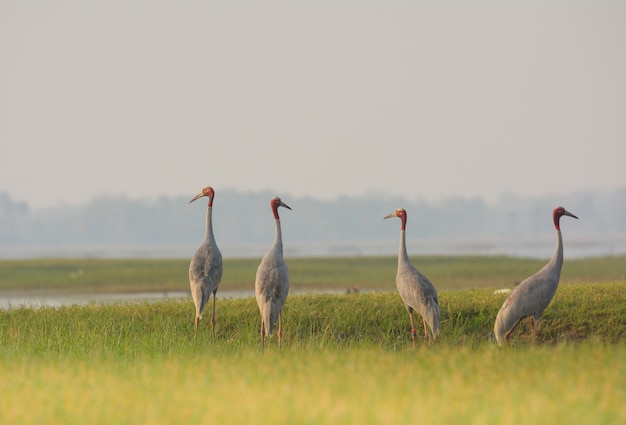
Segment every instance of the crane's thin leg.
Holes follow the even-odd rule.
[[[195,329],[194,338],[197,339],[197,336],[199,324],[200,319],[199,315],[196,314],[195,319]]]
[[[278,319],[278,333],[277,331],[278,344],[279,350],[281,349],[281,345],[282,329],[282,312],[279,312]]]
[[[537,331],[539,326],[540,320],[538,320],[531,316],[531,319],[533,323],[533,328],[531,344],[535,344]]]
[[[214,340],[215,338],[215,327],[216,319],[215,321],[216,302],[216,291],[214,291],[213,294],[213,299],[212,314],[211,318],[212,330],[212,336]]]
[[[412,345],[413,349],[415,347],[416,337],[416,330],[414,324],[413,315],[413,311],[409,306],[408,311],[408,313],[410,318],[411,328],[411,333]]]
[[[261,319],[261,325],[260,329],[261,339],[261,351],[264,352],[264,334],[265,334],[264,330],[264,326],[263,319]]]
[[[423,322],[424,332],[424,340],[428,342],[429,342],[429,336],[426,323],[424,319],[425,318],[422,318]]]

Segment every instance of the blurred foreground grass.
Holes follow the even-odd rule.
[[[157,423],[230,424],[415,424],[562,424],[621,424],[626,422],[626,386],[623,378],[626,373],[626,346],[590,342],[578,346],[532,347],[505,352],[492,347],[420,350],[392,353],[373,347],[338,351],[314,350],[293,352],[233,353],[210,350],[202,353],[145,360],[95,362],[87,358],[71,361],[56,359],[44,362],[25,358],[0,363],[0,393],[0,411],[5,422],[15,424],[153,424]]]

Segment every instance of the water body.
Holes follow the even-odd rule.
[[[506,255],[516,257],[539,258],[549,259],[552,255],[554,248],[554,235],[549,235],[544,238],[512,241],[504,241],[500,239],[475,239],[464,241],[427,240],[407,241],[407,249],[411,255]],[[153,246],[135,247],[104,246],[94,247],[54,247],[40,248],[26,247],[9,249],[0,247],[0,259],[7,258],[189,258],[197,249],[196,245],[187,247],[157,247]],[[158,293],[57,295],[53,294],[38,295],[29,293],[0,294],[0,309],[27,307],[38,308],[43,306],[54,307],[77,305],[150,302],[166,299],[186,299],[191,301],[189,291]],[[384,243],[378,242],[353,242],[291,244],[285,247],[285,257],[379,256],[397,256],[397,240]],[[609,240],[596,238],[580,239],[569,238],[564,234],[565,256],[568,259],[626,254],[626,236],[616,237]],[[219,246],[224,256],[234,258],[250,257],[261,258],[267,248],[266,246],[230,245]],[[218,291],[218,298],[237,298],[254,297],[254,290],[247,291]]]
[[[189,292],[180,291],[182,292],[143,293],[105,294],[51,294],[41,295],[18,293],[11,295],[6,295],[0,296],[0,309],[5,309],[25,307],[33,308],[48,307],[57,307],[75,305],[83,306],[93,304],[137,303],[166,300],[164,299],[182,300],[186,299],[192,301]],[[241,298],[254,296],[254,291],[225,291],[217,293],[219,298]]]
[[[28,308],[57,307],[70,306],[74,305],[81,306],[103,304],[132,303],[157,302],[164,300],[178,300],[187,301],[192,304],[191,296],[189,292],[181,291],[179,292],[169,292],[109,294],[51,294],[41,295],[18,293],[0,296],[0,308],[5,310],[9,309],[26,307]],[[231,298],[254,298],[254,290],[246,290],[244,291],[218,291],[218,299]],[[290,294],[327,293],[333,293],[338,294],[346,292],[342,290],[314,291],[307,290],[305,291],[291,291]]]

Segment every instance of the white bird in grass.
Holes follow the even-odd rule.
[[[263,258],[257,270],[255,284],[255,294],[261,317],[261,349],[264,350],[264,336],[271,336],[276,323],[278,320],[278,346],[281,347],[282,325],[282,315],[281,311],[287,297],[289,289],[288,269],[283,257],[282,235],[278,210],[281,206],[291,210],[280,198],[276,197],[269,202],[275,219],[275,241]]]
[[[422,316],[424,329],[424,338],[428,339],[429,336],[426,322],[430,328],[433,339],[436,339],[440,329],[440,313],[437,293],[432,283],[411,264],[408,258],[406,247],[405,234],[407,214],[405,209],[401,208],[383,218],[399,217],[401,220],[401,228],[396,283],[398,291],[404,303],[410,317],[411,329],[411,335],[414,347],[416,338],[416,331],[413,319],[413,311],[417,311]]]
[[[196,308],[195,319],[195,332],[194,336],[197,337],[199,322],[201,318],[205,307],[211,294],[213,294],[213,302],[211,320],[213,339],[215,336],[215,320],[216,294],[222,275],[223,269],[221,253],[215,241],[212,226],[212,207],[214,196],[214,191],[212,187],[207,186],[197,195],[188,202],[190,203],[206,195],[209,199],[206,214],[206,219],[205,238],[203,243],[192,258],[189,269],[189,275],[191,294]]]
[[[533,324],[532,340],[534,344],[540,320],[545,309],[551,301],[558,287],[563,260],[563,248],[560,227],[560,218],[564,215],[579,219],[562,207],[556,207],[553,212],[553,220],[556,231],[556,248],[552,259],[540,270],[517,285],[504,302],[497,315],[494,327],[495,338],[499,346],[507,342],[510,335],[523,318],[530,316]]]

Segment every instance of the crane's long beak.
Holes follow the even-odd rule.
[[[388,215],[382,218],[385,219],[391,218],[393,217],[397,217],[397,216],[396,212],[392,212],[394,213],[391,213]]]
[[[284,207],[288,209],[292,210],[292,208],[288,206],[288,205],[281,201],[280,204],[280,206]]]
[[[578,219],[578,217],[571,213],[566,210],[565,209],[563,214],[574,218],[577,219]]]
[[[194,198],[189,201],[189,203],[193,202],[198,199],[204,196],[204,193],[203,192],[199,192],[201,193],[197,194]]]

